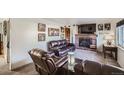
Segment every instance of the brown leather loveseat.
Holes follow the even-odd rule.
[[[48,51],[50,51],[54,52],[56,56],[63,56],[68,55],[66,54],[70,51],[74,51],[75,49],[75,45],[72,43],[66,43],[68,42],[64,39],[65,40],[60,40],[52,41],[48,42]]]
[[[84,75],[124,75],[124,69],[123,69],[119,67],[114,66],[105,64],[103,64],[96,62],[87,60],[82,63],[78,64],[75,66],[75,70],[76,74],[81,75],[81,74]]]

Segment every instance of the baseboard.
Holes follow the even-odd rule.
[[[33,63],[26,60],[22,60],[17,62],[12,63],[12,65],[11,70],[15,69],[28,64],[31,63]]]

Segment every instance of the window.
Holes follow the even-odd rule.
[[[123,45],[122,45],[124,48],[124,26],[123,29],[122,37],[123,41]]]
[[[121,26],[117,28],[117,44],[122,47],[124,48],[124,26]]]

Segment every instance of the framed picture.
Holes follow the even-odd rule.
[[[64,27],[61,27],[61,33],[64,33]]]
[[[7,21],[4,21],[3,24],[3,30],[5,37],[7,33]]]
[[[105,23],[104,25],[104,29],[107,30],[111,30],[111,24],[109,23]]]
[[[55,28],[48,28],[48,36],[59,36],[59,29]]]
[[[54,32],[53,28],[48,28],[48,36],[54,36]]]
[[[98,24],[98,30],[101,31],[103,30],[103,24]]]
[[[38,41],[45,41],[45,34],[43,33],[38,33]]]
[[[41,32],[45,32],[46,28],[46,24],[38,23],[38,31]]]

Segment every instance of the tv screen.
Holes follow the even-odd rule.
[[[78,28],[79,32],[78,30],[79,34],[89,34],[87,33],[94,34],[92,33],[96,32],[96,24],[82,24],[84,25],[79,25]]]

